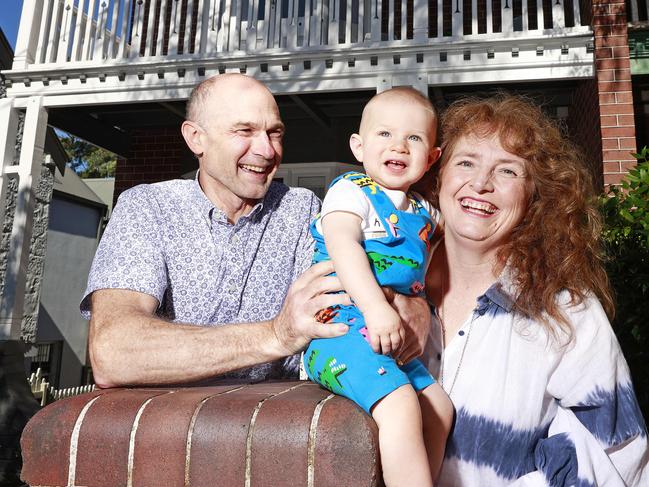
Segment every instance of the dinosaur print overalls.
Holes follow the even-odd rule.
[[[367,330],[362,313],[355,305],[328,307],[317,315],[320,322],[346,323],[350,328],[348,333],[340,337],[313,340],[304,354],[304,365],[310,379],[335,393],[351,399],[369,413],[375,403],[402,385],[410,383],[417,392],[435,381],[419,359],[399,367],[391,356],[374,353],[367,339]],[[426,209],[412,195],[408,195],[414,213],[397,210],[392,201],[379,185],[363,173],[351,172],[334,179],[332,186],[342,178],[348,179],[360,188],[373,206],[387,233],[386,237],[365,240],[361,243],[368,257],[373,274],[380,286],[387,286],[402,294],[420,294],[424,287],[427,257],[435,225]],[[323,236],[316,228],[316,220],[310,225],[311,232],[316,242],[313,263],[329,260]]]

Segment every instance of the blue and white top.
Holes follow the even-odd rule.
[[[628,368],[609,322],[599,302],[593,296],[578,306],[569,306],[567,293],[560,295],[559,300],[574,329],[574,339],[566,346],[557,345],[537,322],[527,319],[513,309],[506,285],[502,281],[494,284],[478,301],[475,309],[443,352],[440,322],[434,317],[430,338],[423,361],[449,394],[456,408],[456,421],[450,437],[438,485],[443,486],[625,486],[649,486],[647,430],[635,397]]]

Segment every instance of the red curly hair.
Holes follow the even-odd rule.
[[[601,217],[596,207],[596,194],[592,178],[582,156],[563,134],[556,124],[537,106],[522,97],[503,94],[499,94],[486,99],[466,98],[453,103],[441,116],[442,158],[436,169],[437,175],[433,188],[432,200],[437,202],[441,174],[460,137],[471,135],[482,138],[497,134],[502,147],[507,151],[525,159],[530,190],[527,214],[512,232],[511,237],[498,251],[497,272],[508,265],[518,292],[515,307],[527,316],[538,320],[556,337],[561,330],[571,337],[572,330],[557,301],[557,294],[565,289],[570,294],[572,304],[580,304],[588,294],[592,293],[599,299],[610,318],[614,312],[613,300],[607,275],[604,269],[601,242]]]

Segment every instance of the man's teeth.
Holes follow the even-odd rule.
[[[257,173],[261,173],[259,174],[266,172],[266,169],[261,167],[254,166],[243,164],[239,165],[244,169]]]
[[[461,204],[463,207],[481,211],[491,214],[495,213],[498,208],[486,202],[480,202],[469,200],[461,200]]]

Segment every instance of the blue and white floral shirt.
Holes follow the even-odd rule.
[[[591,297],[579,306],[568,306],[567,294],[558,297],[574,329],[574,339],[569,345],[561,346],[552,341],[538,323],[524,318],[512,308],[512,301],[502,283],[496,283],[478,300],[476,308],[443,352],[439,321],[435,317],[424,362],[436,377],[440,377],[456,408],[456,421],[447,446],[446,456],[439,479],[439,486],[471,486],[482,487],[507,485],[526,486],[649,486],[647,432],[632,386],[628,368],[609,322],[599,302]]]
[[[272,183],[264,199],[234,225],[228,222],[226,215],[209,201],[196,180],[173,180],[154,184],[137,186],[123,193],[120,197],[98,248],[80,309],[86,318],[90,317],[90,294],[95,290],[108,288],[133,290],[151,295],[160,303],[157,313],[162,318],[175,322],[214,326],[221,324],[264,321],[273,318],[280,309],[290,285],[311,264],[313,241],[309,233],[309,224],[319,210],[320,202],[312,192],[301,188],[291,188],[279,183]],[[228,375],[251,380],[296,376],[300,357],[292,357],[285,361],[260,365]]]

